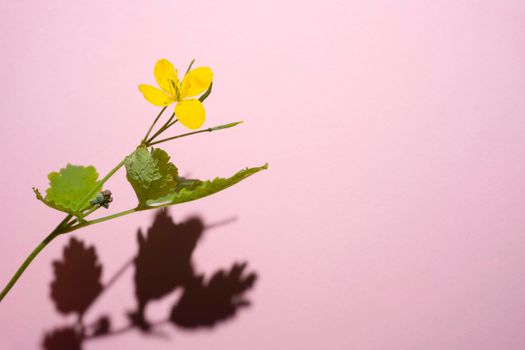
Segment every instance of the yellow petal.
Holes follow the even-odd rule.
[[[183,79],[181,88],[182,92],[181,94],[181,98],[190,97],[196,96],[204,92],[209,87],[211,83],[213,78],[213,74],[212,70],[208,67],[199,67],[188,72]]]
[[[155,87],[148,85],[142,84],[139,85],[139,89],[143,94],[146,100],[153,104],[157,106],[166,106],[174,102],[174,99]]]
[[[160,59],[156,64],[154,70],[154,74],[159,87],[167,93],[172,96],[176,96],[176,90],[180,88],[180,82],[178,78],[178,71],[174,67],[172,63],[166,59]]]
[[[201,102],[195,99],[179,101],[175,107],[175,113],[177,117],[181,124],[190,129],[196,129],[200,128],[203,124],[205,119],[205,110]]]

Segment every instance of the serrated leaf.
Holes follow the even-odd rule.
[[[178,184],[173,192],[161,198],[154,200],[148,200],[147,204],[151,206],[166,204],[179,204],[199,199],[213,194],[223,190],[236,184],[250,176],[260,171],[268,168],[268,164],[262,165],[264,166],[243,169],[232,176],[228,178],[220,178],[218,177],[212,180],[203,181],[197,180],[191,180],[180,178]]]
[[[46,205],[56,210],[63,211],[65,211],[65,209],[58,206],[53,203],[46,200],[45,198],[37,188],[33,187],[32,189],[36,196],[37,200],[41,201],[42,202]]]
[[[177,185],[178,171],[175,165],[169,162],[170,158],[166,152],[158,148],[153,148],[150,150],[143,146],[136,149],[136,151],[126,158],[126,163],[127,179],[131,184],[136,194],[139,201],[139,207],[144,206],[148,200],[154,200],[162,197],[174,190]]]
[[[96,170],[93,166],[80,166],[69,164],[58,172],[52,172],[47,176],[50,181],[50,186],[46,191],[45,199],[37,188],[33,188],[37,198],[47,205],[55,209],[76,215],[80,215],[83,210],[90,206],[89,201],[93,199],[96,194],[91,198],[86,201],[86,196],[96,188],[96,192],[100,190],[102,186],[97,182],[98,174]]]

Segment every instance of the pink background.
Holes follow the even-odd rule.
[[[521,1],[184,1],[121,1],[3,1],[0,5],[1,150],[2,154],[0,281],[4,284],[24,257],[62,217],[34,200],[31,187],[47,188],[46,174],[69,163],[93,164],[104,174],[135,146],[158,109],[144,101],[136,85],[153,82],[153,64],[164,56],[182,69],[195,56],[198,64],[211,66],[215,73],[214,91],[206,103],[207,127],[241,119],[247,122],[238,128],[174,142],[165,146],[183,172],[202,177],[229,174],[243,167],[270,162],[270,169],[212,198],[175,207],[170,212],[179,220],[200,212],[209,223],[237,216],[235,223],[209,231],[196,251],[197,268],[208,273],[242,259],[261,276],[250,296],[254,306],[210,331],[187,332],[165,328],[168,338],[144,337],[135,332],[85,344],[85,349],[355,349],[364,350],[525,349],[525,24],[525,4]],[[43,252],[0,306],[0,349],[38,349],[44,332],[72,321],[57,314],[48,296],[52,274],[51,261],[60,257],[66,238],[59,239]],[[136,229],[149,227],[153,213],[143,213],[81,230],[76,236],[97,247],[107,280],[136,250]],[[118,315],[134,306],[130,271],[86,314],[88,319],[107,311]],[[115,194],[114,211],[134,204],[134,195],[121,174],[108,184]]]

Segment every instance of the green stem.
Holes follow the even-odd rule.
[[[160,112],[155,119],[153,123],[152,123],[145,136],[143,139],[143,143],[145,143],[149,136],[152,130],[163,113],[166,110],[167,106],[165,106]]]
[[[213,130],[212,128],[208,128],[208,129],[201,130],[193,132],[183,134],[156,141],[149,144],[150,146],[161,143],[188,136],[205,132],[212,132]]]
[[[174,117],[175,117],[175,113],[172,113],[172,114],[170,117],[162,127],[160,127],[158,131],[152,136],[144,142],[148,145],[152,141],[158,136],[161,134],[171,126],[178,120],[176,118],[175,122],[171,123]]]
[[[101,186],[111,178],[125,163],[127,157],[123,157],[125,158],[121,160],[101,181],[100,179],[100,184]],[[87,202],[91,196],[97,193],[97,189],[96,189],[92,191],[92,193],[88,196],[88,198],[84,200]]]
[[[24,261],[4,288],[0,293],[0,302],[1,302],[17,281],[23,273],[39,253],[55,238],[60,234],[64,233],[63,229],[67,223],[72,217],[71,213],[34,249]]]
[[[100,208],[100,205],[96,205],[87,211],[83,213],[83,218],[87,217],[89,215]]]
[[[151,141],[156,137],[162,133],[179,120],[177,119],[175,119],[176,120],[172,123],[173,118],[174,120],[175,115],[175,113],[172,113],[172,114],[168,120],[166,122],[159,130],[149,141]]]
[[[166,128],[167,129],[173,125],[178,122],[178,119],[175,119],[175,120],[167,125]]]
[[[149,143],[147,144],[150,146],[161,143],[188,136],[192,135],[206,132],[210,132],[218,130],[230,128],[242,123],[243,122],[233,122],[235,123],[231,123],[218,126],[206,129],[196,131],[178,135],[164,139]]]
[[[148,206],[148,208],[142,209],[135,208],[127,210],[110,215],[89,221],[84,222],[72,227],[66,229],[61,232],[63,233],[68,233],[84,227],[90,226],[99,223],[130,214],[140,211],[150,209]]]
[[[101,189],[105,182],[107,182],[125,163],[127,157],[123,157],[125,158],[119,162],[105,177],[100,180],[96,187],[91,190],[82,200],[79,206],[81,208]]]

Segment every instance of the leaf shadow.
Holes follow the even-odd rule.
[[[50,296],[53,301],[57,311],[65,315],[73,313],[81,320],[85,311],[96,298],[103,289],[101,280],[102,266],[99,261],[94,247],[88,247],[81,241],[73,237],[69,241],[68,245],[64,248],[62,260],[55,260],[52,264],[54,272],[54,279],[50,285],[51,294]]]
[[[101,279],[103,266],[94,246],[89,246],[79,239],[72,237],[64,247],[62,258],[52,262],[54,277],[50,284],[50,297],[57,311],[64,316],[71,314],[76,315],[76,321],[70,325],[58,327],[45,333],[42,342],[42,349],[48,350],[71,349],[82,349],[84,343],[96,338],[122,335],[134,330],[150,336],[169,325],[175,328],[185,330],[208,329],[213,328],[223,321],[234,319],[240,310],[252,304],[246,295],[254,286],[258,277],[257,273],[247,271],[247,262],[234,262],[230,268],[217,270],[208,278],[196,270],[193,255],[206,230],[228,223],[232,220],[214,224],[206,224],[202,217],[194,216],[180,223],[175,223],[166,209],[157,211],[151,226],[144,233],[140,228],[137,233],[138,251],[104,284]],[[134,268],[133,281],[132,280],[136,305],[134,311],[122,310],[122,314],[127,316],[128,323],[117,327],[112,324],[112,314],[99,315],[91,322],[85,320],[86,311],[90,309],[98,298],[103,297],[104,292],[117,283],[129,268]],[[180,289],[180,296],[165,312],[166,318],[159,320],[148,320],[146,309],[150,303],[165,298]]]

